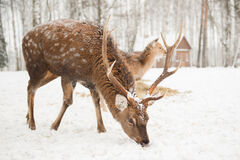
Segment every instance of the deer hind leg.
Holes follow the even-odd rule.
[[[29,83],[27,88],[28,96],[28,112],[26,116],[27,120],[28,125],[29,123],[29,128],[33,130],[35,130],[36,129],[34,117],[34,99],[36,90],[40,87],[44,85],[57,78],[58,76],[48,71],[48,72],[44,73],[46,74],[41,78],[37,79],[31,79],[30,77]]]
[[[101,113],[100,105],[99,101],[100,103],[100,99],[99,94],[96,90],[97,89],[90,89],[91,94],[95,107],[96,114],[97,120],[97,128],[99,133],[106,132],[106,130],[104,126]]]
[[[63,97],[63,104],[59,113],[56,119],[53,123],[51,127],[51,129],[57,130],[61,122],[63,116],[68,107],[73,103],[73,91],[76,85],[76,84],[75,80],[74,82],[69,80],[69,79],[62,77],[62,82],[61,80],[62,84],[63,94],[64,94]]]

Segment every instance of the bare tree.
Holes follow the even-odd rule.
[[[206,67],[208,65],[207,52],[206,54],[207,44],[207,34],[208,24],[207,26],[208,18],[208,0],[205,0],[205,5],[204,10],[205,10],[204,14],[205,13],[204,17],[204,21],[203,36],[203,43],[202,58],[202,67]]]
[[[26,35],[24,34],[26,33],[28,28],[27,21],[26,16],[27,18],[26,13],[27,15],[26,11],[27,12],[26,8],[27,8],[26,0],[21,0],[20,3],[20,12],[21,16],[22,28],[22,35]]]
[[[41,11],[41,5],[40,0],[32,0],[32,25],[35,26],[41,23],[41,14],[40,9]]]
[[[6,51],[6,45],[5,38],[3,33],[2,18],[1,8],[2,6],[2,0],[0,0],[0,68],[2,68],[6,66],[8,61],[8,59]]]
[[[207,29],[208,13],[208,0],[202,0],[201,13],[200,31],[199,38],[198,52],[197,61],[197,67],[206,67],[207,65],[206,47],[207,45]]]
[[[16,55],[15,58],[16,56],[16,70],[18,71],[21,69],[20,65],[21,67],[20,62],[20,58],[17,47],[17,43],[16,32],[15,17],[14,11],[13,0],[10,0],[10,4],[12,16],[12,22],[13,36],[13,40],[14,44],[12,45],[14,45],[13,49],[14,47],[14,51]]]

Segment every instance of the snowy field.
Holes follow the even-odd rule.
[[[0,160],[89,160],[93,159],[100,160],[115,160],[113,159],[126,160],[128,159],[135,160],[240,160],[240,69],[224,68],[209,68],[205,69],[185,68],[181,68],[177,73],[160,84],[162,86],[179,90],[180,94],[170,97],[166,97],[149,107],[148,111],[150,119],[148,125],[148,132],[150,140],[150,145],[143,148],[125,135],[122,130],[119,124],[114,120],[109,112],[103,112],[103,118],[107,132],[102,134],[97,134],[95,112],[91,97],[81,97],[82,93],[88,93],[88,90],[78,85],[74,92],[74,103],[67,111],[60,126],[58,131],[54,131],[50,130],[51,123],[54,121],[60,109],[62,102],[62,92],[59,79],[58,79],[39,89],[35,97],[35,109],[36,131],[29,130],[25,118],[27,110],[26,90],[28,78],[27,72],[0,72]],[[143,78],[147,80],[153,80],[162,70],[152,69]]]

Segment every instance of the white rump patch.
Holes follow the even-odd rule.
[[[126,108],[127,108],[127,105],[128,101],[127,100],[123,95],[117,94],[115,100],[115,106],[122,111]]]

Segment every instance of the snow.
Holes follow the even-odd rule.
[[[51,123],[54,121],[61,107],[62,99],[62,91],[59,78],[41,88],[36,92],[35,101],[35,112],[36,130],[32,131],[27,127],[25,117],[27,110],[26,90],[28,78],[27,72],[0,72],[0,160],[7,160],[14,159],[19,160],[25,159],[42,160],[69,160],[82,159],[86,160],[95,159],[103,160],[107,159],[158,160],[226,160],[240,160],[240,102],[240,69],[226,68],[208,68],[204,69],[188,68],[181,68],[175,74],[163,81],[160,85],[166,87],[179,90],[180,94],[173,96],[164,98],[156,102],[148,108],[148,112],[150,119],[148,123],[148,131],[150,142],[148,146],[143,148],[128,137],[123,131],[119,124],[114,120],[109,112],[103,112],[103,119],[107,132],[101,134],[97,133],[95,109],[94,108],[91,97],[81,97],[81,92],[90,93],[87,89],[78,84],[74,92],[74,101],[73,105],[69,107],[64,116],[58,131],[54,131],[50,130]],[[150,84],[161,73],[161,69],[151,69],[143,78]]]

